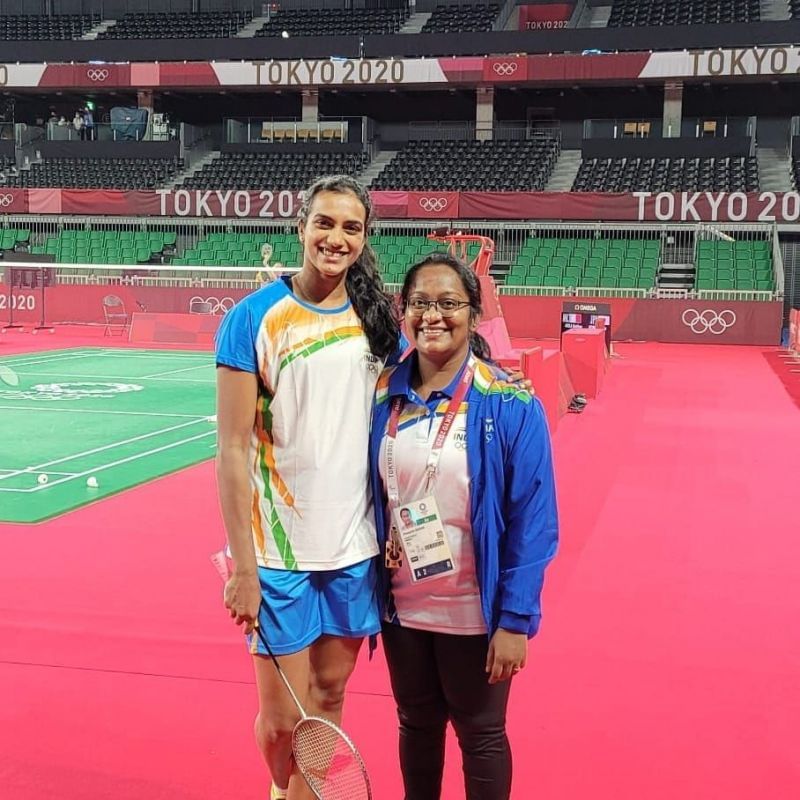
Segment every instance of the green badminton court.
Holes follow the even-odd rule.
[[[41,521],[212,457],[216,443],[214,355],[206,352],[163,351],[99,348],[82,348],[34,353],[2,358],[4,380],[0,385],[0,522],[26,523]]]

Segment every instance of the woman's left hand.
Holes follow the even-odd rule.
[[[508,380],[519,388],[529,392],[532,396],[535,394],[531,380],[528,379],[521,370],[508,370]]]
[[[486,671],[489,675],[489,683],[493,684],[510,678],[525,666],[527,654],[527,636],[502,629],[498,629],[490,640],[486,664]]]

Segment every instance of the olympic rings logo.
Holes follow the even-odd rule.
[[[220,298],[213,296],[208,297],[194,296],[189,301],[190,314],[198,306],[208,306],[210,310],[206,313],[215,314],[224,314],[234,307],[236,301],[232,298],[228,296]]]
[[[510,76],[517,72],[518,66],[519,66],[517,62],[497,62],[493,64],[493,69],[498,76]]]
[[[0,207],[7,207],[11,205],[14,201],[14,195],[8,194],[0,195]]]
[[[109,76],[109,70],[105,69],[88,69],[86,73],[87,77],[92,81],[97,82],[101,82],[106,80]]]
[[[444,197],[423,197],[419,199],[419,204],[422,209],[429,212],[439,212],[444,210],[448,205],[448,198]]]
[[[719,312],[709,309],[700,312],[690,308],[684,311],[681,318],[682,322],[696,334],[710,333],[716,335],[721,335],[734,325],[737,320],[735,312],[729,309]]]

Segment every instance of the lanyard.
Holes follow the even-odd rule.
[[[475,371],[475,361],[471,356],[454,394],[450,401],[443,417],[429,455],[426,470],[427,474],[426,493],[429,493],[437,472],[439,462],[444,444],[462,403],[472,383]],[[394,447],[398,430],[399,418],[404,402],[404,397],[396,397],[393,401],[387,429],[387,437],[385,450],[387,495],[391,506],[400,505],[399,489],[394,454]]]

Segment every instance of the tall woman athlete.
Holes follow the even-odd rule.
[[[262,655],[253,627],[258,620],[307,711],[340,722],[345,685],[352,672],[363,637],[379,631],[375,586],[376,533],[368,485],[368,438],[372,399],[377,378],[387,359],[395,356],[399,339],[398,323],[366,238],[372,210],[368,194],[352,178],[337,176],[317,180],[307,192],[297,230],[303,249],[302,269],[291,278],[281,279],[251,294],[227,314],[217,336],[219,446],[217,460],[219,494],[234,570],[225,588],[225,604],[238,625],[245,625],[254,659],[260,707],[255,725],[256,738],[272,776],[272,799],[312,797],[300,778],[292,778],[291,733],[298,714],[270,661]]]

